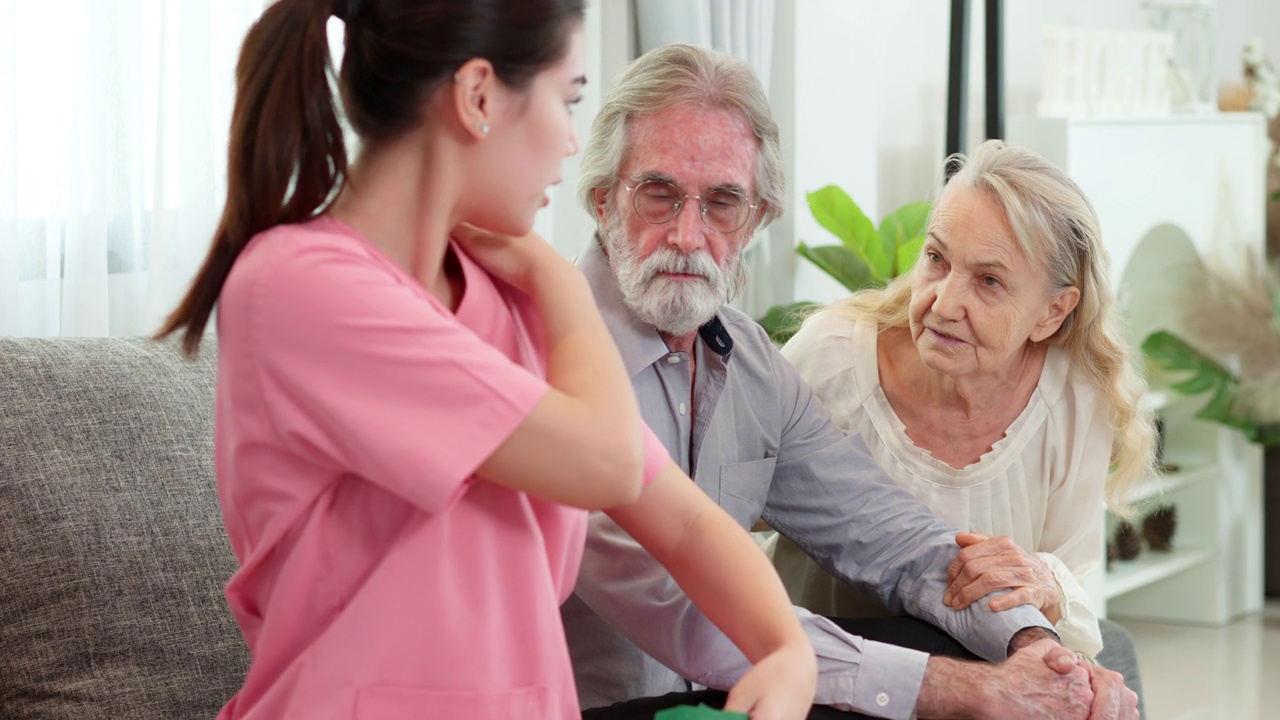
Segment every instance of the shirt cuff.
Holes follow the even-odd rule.
[[[983,606],[979,611],[987,616],[984,633],[966,635],[970,641],[963,643],[970,651],[982,658],[991,662],[999,662],[1007,659],[1009,655],[1009,644],[1017,633],[1027,628],[1040,627],[1055,637],[1059,637],[1057,632],[1037,609],[1029,605],[1024,605],[997,612],[985,609],[986,604],[994,595],[989,595],[979,601]],[[1005,594],[1008,590],[1000,590],[998,594]],[[971,608],[979,604],[975,603]]]
[[[1061,617],[1054,627],[1065,646],[1092,658],[1102,650],[1102,642],[1097,617],[1090,606],[1088,595],[1076,577],[1059,558],[1050,553],[1038,552],[1037,556],[1043,560],[1051,571],[1059,588],[1061,600]]]
[[[914,717],[915,706],[921,689],[929,656],[925,653],[879,642],[866,641],[862,649],[862,657],[854,684],[851,706],[855,711],[879,717],[907,720]]]

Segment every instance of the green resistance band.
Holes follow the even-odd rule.
[[[680,706],[660,711],[654,715],[654,720],[748,720],[748,715],[741,713],[725,711],[713,708],[702,703],[696,706]]]

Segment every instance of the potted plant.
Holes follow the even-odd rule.
[[[909,203],[884,216],[878,229],[845,191],[837,186],[830,185],[806,194],[807,205],[816,221],[839,240],[840,244],[811,246],[801,240],[795,251],[852,292],[871,287],[882,287],[890,280],[909,271],[916,261],[924,241],[931,203],[923,201]],[[785,343],[797,330],[806,310],[817,304],[811,301],[799,301],[786,305],[774,306],[758,321],[777,344]]]

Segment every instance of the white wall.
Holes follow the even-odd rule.
[[[950,0],[777,0],[771,103],[782,130],[791,206],[773,228],[781,246],[777,277],[751,279],[775,284],[775,297],[788,298],[794,268],[795,298],[829,301],[844,294],[840,287],[804,262],[797,263],[785,248],[801,240],[820,245],[835,241],[809,217],[803,194],[828,184],[841,184],[875,221],[903,203],[933,196],[939,183],[944,147]],[[1032,115],[1039,97],[1043,63],[1039,47],[1045,25],[1084,27],[1142,27],[1145,19],[1141,0],[1005,0],[1005,80],[1007,116]],[[631,0],[595,0],[587,5],[589,87],[576,119],[583,143],[602,96],[635,50]],[[1219,78],[1238,78],[1240,48],[1250,37],[1260,37],[1269,56],[1280,64],[1280,0],[1217,0],[1217,60]],[[552,207],[544,210],[538,226],[563,253],[576,254],[590,238],[592,221],[573,199],[577,160],[571,158],[565,165],[565,182],[553,195]],[[983,1],[971,0],[969,147],[981,141],[983,132]]]
[[[877,3],[866,21],[875,24],[880,82],[877,106],[879,119],[878,146],[879,179],[877,217],[906,202],[928,196],[936,189],[944,146],[950,1],[946,0],[899,0]],[[1083,27],[1143,27],[1145,18],[1140,0],[1005,0],[1005,87],[1007,116],[1033,115],[1039,96],[1043,65],[1040,47],[1041,29],[1048,25]],[[1219,79],[1240,78],[1240,49],[1250,37],[1260,37],[1269,56],[1280,64],[1280,3],[1276,0],[1217,0],[1216,53]],[[968,129],[970,146],[983,138],[983,1],[971,0],[970,80]],[[807,40],[797,35],[797,44]]]
[[[877,205],[877,153],[880,117],[876,102],[881,75],[876,47],[878,28],[862,19],[875,14],[876,0],[805,0],[795,2],[781,1],[777,10],[771,104],[780,125],[790,200],[786,214],[773,225],[776,243],[784,249],[803,240],[813,246],[838,242],[811,218],[804,195],[832,183],[841,186],[870,214]],[[782,287],[775,288],[775,297],[805,299],[828,302],[848,294],[844,288],[808,263],[793,263],[795,284],[794,295]],[[786,272],[787,264],[780,264],[780,272]]]
[[[591,124],[601,105],[603,97],[632,56],[634,46],[632,13],[629,0],[599,0],[587,3],[585,22],[587,41],[586,73],[589,82],[583,89],[583,101],[574,109],[574,121],[580,147],[587,142]],[[561,253],[570,257],[577,255],[590,241],[595,227],[593,218],[577,203],[576,192],[580,154],[569,158],[563,164],[562,183],[551,191],[551,204],[539,212],[535,224],[535,231],[548,238]]]

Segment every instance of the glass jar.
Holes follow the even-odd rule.
[[[1216,7],[1213,0],[1147,0],[1143,4],[1149,27],[1173,34],[1174,42],[1168,77],[1171,106],[1174,110],[1200,112],[1213,112],[1217,103],[1215,43],[1215,25]]]

